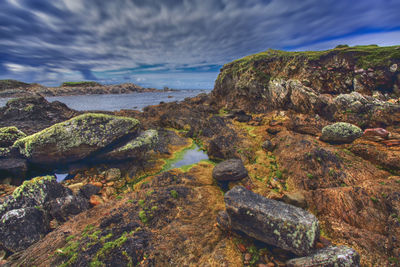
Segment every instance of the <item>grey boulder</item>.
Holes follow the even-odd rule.
[[[246,177],[247,177],[248,173],[241,160],[242,159],[230,159],[217,164],[214,168],[212,174],[213,178],[217,180],[218,181],[234,181],[242,179]]]
[[[339,122],[331,125],[325,126],[322,130],[322,135],[320,139],[323,141],[330,143],[350,143],[352,142],[363,135],[363,131],[358,127],[352,124],[343,122]]]
[[[229,218],[229,223],[232,229],[238,230],[256,239],[292,252],[297,255],[302,256],[308,255],[312,252],[315,242],[319,237],[319,223],[316,217],[310,213],[297,207],[288,204],[263,197],[250,191],[240,186],[236,186],[225,194],[226,211]]]
[[[319,250],[313,254],[309,256],[300,258],[293,259],[286,262],[287,267],[315,267],[319,266],[328,267],[356,267],[360,266],[360,257],[358,253],[354,249],[344,246],[340,246],[338,247],[330,247]]]

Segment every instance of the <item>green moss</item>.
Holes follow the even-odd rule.
[[[173,190],[171,190],[170,193],[173,198],[177,199],[178,198],[178,194],[177,191]]]
[[[123,127],[126,134],[136,129],[139,125],[139,121],[135,119],[126,117],[121,117],[103,114],[88,113],[88,114],[79,115],[69,120],[56,124],[37,133],[18,140],[14,143],[14,147],[19,148],[21,154],[25,155],[27,157],[31,157],[34,149],[44,145],[55,145],[60,153],[67,151],[72,148],[84,144],[90,146],[104,146],[108,144],[108,138],[103,138],[109,135],[111,139],[116,132],[116,128]],[[97,125],[104,125],[100,132],[95,132],[93,128]],[[126,122],[121,126],[121,121]]]
[[[307,178],[312,179],[314,178],[313,174],[309,173],[305,174],[307,175]]]
[[[141,206],[143,208],[145,204],[145,201],[141,199],[141,200],[138,201],[139,206]]]
[[[148,130],[144,132],[144,133],[133,140],[129,142],[123,146],[115,150],[117,152],[121,152],[134,151],[146,148],[147,149],[151,148],[157,143],[158,139],[158,132],[155,130]]]
[[[375,204],[379,202],[378,199],[372,196],[371,198],[370,196],[371,201],[375,203]]]
[[[93,87],[97,86],[101,86],[102,85],[98,83],[93,81],[79,81],[77,82],[63,82],[61,86],[66,87],[74,87],[72,86],[81,87],[85,87],[89,86]]]
[[[148,222],[148,218],[145,211],[143,210],[139,212],[139,217],[142,222],[142,223],[146,224]]]
[[[21,138],[26,137],[26,134],[21,131],[17,128],[13,126],[11,127],[6,127],[0,128],[0,146],[10,146],[17,140]]]

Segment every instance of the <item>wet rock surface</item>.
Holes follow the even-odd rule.
[[[289,267],[306,267],[323,266],[330,267],[328,266],[349,267],[356,267],[360,266],[360,256],[355,250],[345,246],[341,246],[337,247],[330,247],[320,250],[309,256],[301,258],[293,259],[285,263]]]
[[[226,193],[224,198],[226,206],[226,211],[229,217],[230,224],[233,229],[239,230],[256,239],[264,242],[290,251],[298,255],[306,255],[310,254],[319,235],[319,223],[315,216],[299,208],[280,202],[262,197],[242,187],[237,186]]]
[[[247,177],[248,173],[241,159],[229,159],[218,164],[214,167],[213,172],[212,174],[214,179],[218,181],[234,181],[242,179],[246,177]]]

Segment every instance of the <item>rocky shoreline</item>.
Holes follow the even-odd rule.
[[[43,96],[64,96],[79,95],[102,94],[126,94],[133,93],[156,92],[169,92],[175,90],[166,87],[162,90],[151,88],[145,88],[132,83],[128,83],[112,85],[104,85],[94,82],[87,82],[65,83],[58,87],[48,87],[38,84],[29,84],[12,80],[0,80],[0,98],[5,98],[26,97],[38,95]]]
[[[233,62],[223,67],[211,94],[202,94],[179,103],[173,102],[146,107],[143,111],[126,110],[95,114],[75,111],[58,102],[50,103],[40,96],[12,100],[0,110],[0,172],[3,176],[0,188],[0,262],[6,266],[323,266],[398,266],[400,259],[400,109],[398,89],[400,85],[400,47],[343,47],[321,52],[296,52],[268,51]],[[206,152],[210,160],[170,170],[170,162],[194,143]],[[53,176],[41,176],[62,168],[68,171],[71,179],[58,183]],[[22,179],[40,176],[20,185]]]

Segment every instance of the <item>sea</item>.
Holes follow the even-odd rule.
[[[211,89],[183,89],[179,90],[166,92],[147,92],[141,93],[119,94],[84,95],[64,96],[46,97],[47,100],[51,102],[55,101],[59,101],[66,104],[71,109],[82,111],[98,110],[107,111],[118,111],[122,109],[126,109],[141,110],[145,107],[151,105],[156,105],[163,102],[183,101],[185,98],[197,96],[198,94],[211,92]],[[0,98],[0,107],[4,106],[10,98]]]

